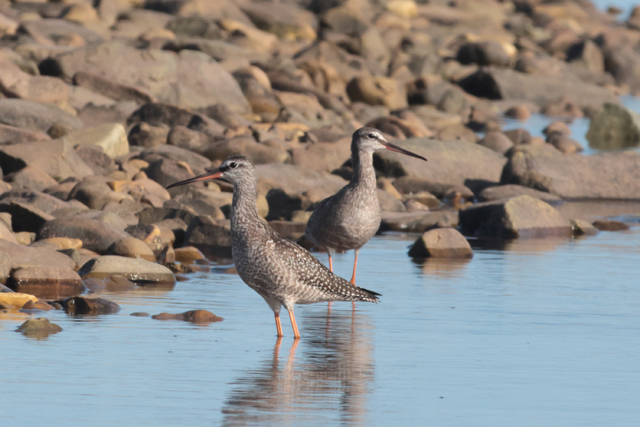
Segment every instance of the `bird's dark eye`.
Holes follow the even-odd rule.
[[[374,133],[370,133],[367,135],[369,139],[376,139],[376,135]]]
[[[231,162],[229,165],[230,168],[235,168],[237,167],[237,163],[235,162]]]

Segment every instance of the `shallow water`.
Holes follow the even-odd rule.
[[[171,290],[144,290],[103,294],[123,306],[120,314],[72,318],[59,311],[44,314],[65,330],[40,341],[13,332],[28,314],[0,314],[0,398],[3,408],[2,426],[39,426],[63,421],[66,426],[83,425],[365,425],[418,424],[424,425],[523,426],[637,426],[640,376],[640,246],[640,228],[579,239],[517,241],[502,246],[473,240],[475,255],[471,261],[430,261],[416,264],[405,253],[414,236],[392,235],[375,237],[361,252],[358,284],[384,294],[380,304],[358,304],[354,313],[349,303],[334,303],[329,315],[326,304],[297,307],[297,317],[303,339],[294,347],[289,322],[283,318],[285,337],[278,349],[272,315],[264,301],[235,275],[197,272]],[[134,312],[180,312],[198,308],[210,310],[226,320],[206,326],[129,316]],[[335,257],[336,272],[348,277],[353,259],[350,253]]]

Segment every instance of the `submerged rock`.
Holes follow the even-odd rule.
[[[26,321],[21,325],[17,328],[17,332],[21,332],[26,336],[30,338],[42,339],[59,332],[63,330],[59,325],[52,323],[46,318],[38,318],[36,319],[31,319]]]
[[[80,276],[84,278],[96,278],[101,279],[116,275],[122,276],[134,282],[169,283],[175,283],[175,275],[167,268],[158,264],[140,259],[129,258],[120,256],[107,255],[96,258],[89,261],[83,266],[79,272]]]
[[[62,306],[65,312],[70,315],[89,315],[110,314],[120,312],[120,306],[116,303],[101,297],[80,296],[76,296],[59,301],[55,301]]]
[[[593,227],[599,230],[606,231],[618,231],[629,230],[630,226],[624,222],[612,220],[597,220],[592,223]]]
[[[586,135],[588,141],[591,148],[610,150],[636,146],[640,145],[640,114],[622,105],[607,103],[597,110],[591,119],[589,129]]]
[[[224,318],[219,317],[208,311],[204,310],[193,310],[182,313],[174,314],[166,313],[162,313],[152,316],[153,319],[160,320],[181,320],[190,322],[195,323],[208,323],[222,321]]]

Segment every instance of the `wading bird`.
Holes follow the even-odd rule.
[[[381,214],[377,191],[377,184],[373,162],[373,152],[382,149],[386,149],[421,159],[426,161],[427,159],[388,142],[379,130],[373,128],[363,127],[353,133],[351,145],[351,156],[353,168],[353,174],[349,183],[334,195],[322,200],[315,209],[308,222],[306,230],[307,239],[317,246],[323,248],[328,252],[329,260],[329,268],[332,272],[332,253],[337,251],[356,250],[351,283],[355,284],[358,255],[361,247],[373,237],[379,228],[381,220]]]
[[[245,283],[263,297],[274,313],[278,337],[283,337],[279,314],[282,305],[287,310],[291,321],[295,339],[300,337],[294,314],[294,305],[331,301],[360,301],[377,302],[379,294],[356,286],[330,272],[318,259],[301,247],[277,233],[263,220],[259,217],[256,204],[257,192],[257,177],[255,169],[250,160],[243,156],[231,156],[224,161],[217,171],[211,171],[199,176],[169,185],[168,188],[209,179],[220,178],[227,180],[233,185],[233,196],[231,212],[231,226],[232,256],[239,275]]]

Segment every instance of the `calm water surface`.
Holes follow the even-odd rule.
[[[72,318],[58,311],[45,314],[65,330],[40,341],[12,332],[29,314],[0,314],[0,400],[4,409],[1,426],[40,426],[63,421],[66,426],[91,425],[380,425],[404,424],[472,426],[637,426],[640,419],[640,286],[639,226],[627,232],[605,233],[584,239],[525,241],[500,246],[474,241],[475,257],[470,261],[431,261],[415,264],[405,253],[414,236],[389,235],[376,237],[360,252],[359,284],[384,294],[379,305],[360,303],[353,313],[349,303],[335,303],[329,315],[326,304],[297,307],[297,317],[303,339],[294,347],[289,322],[282,320],[286,336],[278,347],[272,314],[262,299],[235,275],[197,272],[171,290],[142,290],[104,295],[123,306],[120,314]],[[129,316],[134,312],[179,312],[200,308],[210,310],[226,320],[207,326]],[[336,256],[336,272],[348,277],[353,254]]]

